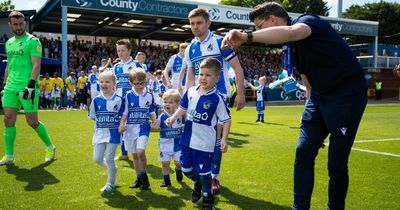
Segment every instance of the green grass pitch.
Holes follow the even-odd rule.
[[[89,120],[85,111],[44,111],[39,113],[40,120],[44,122],[57,148],[57,160],[50,164],[44,164],[45,148],[34,132],[26,125],[23,113],[18,116],[14,166],[0,166],[0,209],[165,209],[196,209],[200,208],[190,202],[192,183],[186,177],[181,185],[175,181],[175,174],[171,175],[173,187],[167,189],[158,187],[162,181],[161,165],[157,158],[158,153],[157,142],[158,134],[152,132],[147,150],[148,170],[151,186],[150,192],[127,188],[134,181],[135,173],[128,161],[118,161],[117,188],[115,193],[102,196],[99,190],[106,182],[106,170],[95,164],[92,158],[92,149],[91,140],[93,132],[93,121]],[[299,130],[299,121],[304,106],[271,106],[267,104],[264,124],[255,123],[256,112],[254,107],[248,107],[241,111],[232,111],[233,122],[229,140],[229,151],[223,155],[221,175],[222,192],[216,196],[216,209],[291,209],[293,198],[293,166],[295,149]],[[400,209],[400,103],[390,105],[368,105],[355,140],[384,140],[369,142],[356,142],[352,147],[378,153],[352,150],[349,163],[350,184],[345,207],[352,210],[363,209]],[[316,161],[315,172],[315,182],[312,200],[312,209],[326,209],[328,176],[327,167],[327,148],[320,150]],[[0,154],[3,155],[4,144],[0,143]],[[3,134],[3,125],[0,131]],[[3,114],[0,118],[3,122]]]

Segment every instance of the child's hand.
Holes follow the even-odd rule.
[[[126,125],[119,125],[118,130],[119,133],[121,134],[126,131]]]
[[[171,127],[174,121],[172,117],[170,117],[166,119],[165,122],[167,126]]]
[[[225,141],[221,140],[221,144],[220,149],[222,153],[224,153],[228,151],[228,145],[226,139]]]
[[[157,129],[160,128],[158,125],[157,121],[153,121],[151,124],[151,126],[153,129]]]

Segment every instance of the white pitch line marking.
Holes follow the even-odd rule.
[[[378,142],[393,141],[400,141],[400,138],[390,138],[386,139],[382,139],[368,140],[357,140],[353,142],[355,143],[363,143],[374,142]]]
[[[396,157],[400,158],[400,155],[398,154],[389,153],[376,151],[363,149],[357,148],[352,148],[352,150],[354,150],[364,152],[378,154],[388,156]]]

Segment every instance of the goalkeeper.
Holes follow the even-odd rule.
[[[5,155],[0,161],[0,165],[6,165],[13,164],[14,160],[14,144],[16,136],[16,129],[15,125],[18,111],[23,106],[27,123],[33,128],[47,148],[46,151],[45,161],[48,162],[54,160],[55,148],[47,132],[45,125],[38,121],[38,116],[37,112],[38,108],[39,96],[38,78],[40,71],[42,48],[40,41],[35,37],[25,31],[26,22],[23,14],[17,11],[12,11],[8,17],[10,27],[15,36],[11,38],[7,41],[5,46],[8,64],[4,78],[2,94],[2,100],[4,111],[4,129]]]

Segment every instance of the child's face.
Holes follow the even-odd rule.
[[[100,88],[103,94],[105,95],[110,94],[114,92],[115,83],[112,77],[113,76],[101,75],[100,74],[99,80]]]
[[[124,45],[117,45],[117,51],[118,57],[122,59],[123,60],[128,60],[129,57],[131,53],[131,50],[127,50],[129,49]]]
[[[265,85],[266,83],[266,79],[260,79],[259,82],[261,85]]]
[[[132,86],[133,86],[135,91],[139,93],[142,93],[144,90],[146,86],[146,80],[142,80],[134,79],[135,80],[131,81]]]
[[[198,77],[199,83],[201,88],[205,90],[209,90],[213,88],[218,80],[219,80],[219,76],[217,76],[215,71],[214,69],[206,68],[200,68],[199,79]]]
[[[177,101],[170,98],[166,99],[163,100],[164,110],[168,113],[173,113],[178,109],[179,105]]]

